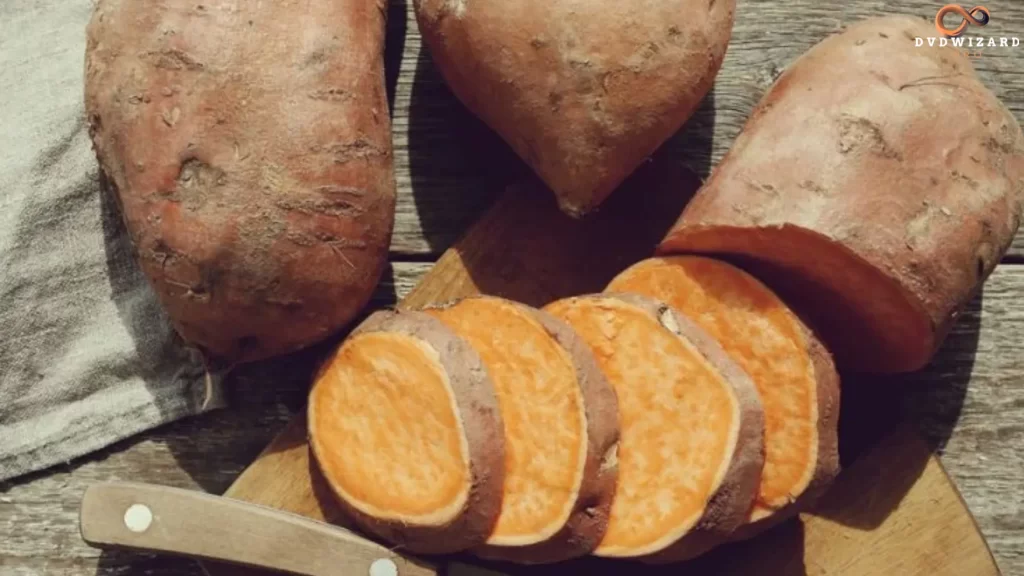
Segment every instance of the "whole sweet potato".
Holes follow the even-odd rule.
[[[180,334],[210,356],[236,362],[259,359],[302,348],[341,328],[364,307],[383,270],[393,224],[395,198],[389,120],[383,77],[384,8],[380,1],[349,0],[252,2],[160,0],[99,0],[88,30],[85,98],[91,135],[102,169],[117,195],[140,262]]]
[[[840,364],[860,371],[899,372],[919,369],[930,360],[960,311],[1002,258],[1019,226],[1024,198],[1024,136],[1016,119],[978,79],[968,58],[956,49],[916,45],[916,40],[937,34],[929,23],[909,16],[869,19],[823,41],[789,67],[763,99],[730,151],[661,246],[661,253],[683,252],[728,255],[744,263],[794,307],[808,316]]]
[[[474,113],[499,134],[553,190],[564,212],[577,217],[596,208],[638,165],[684,124],[710,89],[726,53],[733,26],[735,0],[657,0],[640,4],[618,1],[526,0],[514,3],[455,0],[415,0],[419,26],[434,61],[455,95]]]

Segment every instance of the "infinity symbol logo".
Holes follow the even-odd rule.
[[[952,4],[945,6],[938,11],[935,21],[936,27],[940,34],[944,34],[950,37],[957,37],[963,34],[969,25],[984,26],[988,24],[991,18],[989,10],[982,6],[976,6],[968,11],[960,5]],[[946,28],[943,22],[945,16],[952,13],[955,13],[963,18],[962,22],[954,29]]]

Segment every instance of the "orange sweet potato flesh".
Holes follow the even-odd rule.
[[[669,561],[692,556],[706,549],[711,534],[722,540],[745,521],[754,497],[763,461],[763,425],[761,409],[750,380],[720,351],[704,354],[715,345],[705,334],[692,339],[682,334],[701,332],[682,317],[655,301],[637,296],[593,295],[556,301],[544,310],[568,323],[592,349],[599,365],[618,395],[620,420],[619,479],[606,535],[594,553],[599,556],[637,558],[654,561]]]
[[[617,445],[618,426],[615,394],[594,364],[587,349],[574,343],[568,327],[534,309],[500,298],[482,296],[464,299],[451,305],[425,310],[445,324],[478,352],[495,387],[504,422],[506,446],[504,491],[501,512],[486,547],[478,551],[483,556],[529,563],[558,561],[589,554],[603,535],[614,488],[614,451]]]
[[[426,314],[408,313],[377,313],[368,319],[320,370],[310,395],[308,422],[311,449],[322,474],[343,507],[362,528],[412,552],[441,553],[461,551],[483,543],[492,531],[500,508],[504,468],[504,441],[498,405],[485,369],[471,348]]]
[[[466,300],[445,309],[428,310],[470,344],[479,354],[493,381],[502,411],[506,441],[506,473],[502,511],[488,544],[532,545],[551,536],[564,524],[573,505],[581,478],[586,447],[585,417],[581,392],[576,384],[575,371],[571,358],[538,323],[512,305],[492,300],[475,298]]]
[[[842,366],[858,372],[896,373],[920,369],[930,361],[959,314],[1007,251],[1018,229],[1024,204],[1024,134],[1013,114],[980,82],[967,55],[953,47],[917,47],[914,38],[936,37],[936,29],[925,20],[907,15],[864,20],[821,42],[788,67],[758,105],[731,150],[688,206],[659,249],[659,254],[702,254],[728,258],[753,272],[806,318]]]
[[[455,411],[446,373],[435,354],[421,341],[409,335],[377,332],[355,337],[345,344],[322,377],[333,384],[316,387],[313,402],[318,409],[316,423],[317,439],[330,438],[331,450],[344,455],[344,459],[324,459],[324,472],[335,480],[335,485],[368,513],[377,516],[444,523],[464,506],[470,488],[468,454],[460,422]],[[417,427],[392,426],[393,422],[412,422],[421,421]],[[344,410],[332,411],[333,406],[344,406]],[[346,464],[352,461],[362,463],[359,467]]]
[[[747,529],[748,533],[791,516],[828,486],[839,470],[837,429],[839,408],[838,376],[829,355],[805,326],[775,294],[756,279],[742,270],[722,261],[694,256],[651,258],[635,265],[614,278],[606,290],[613,293],[635,293],[660,300],[687,316],[709,333],[752,379],[759,393],[765,414],[765,464],[756,500],[748,521],[761,525]]]

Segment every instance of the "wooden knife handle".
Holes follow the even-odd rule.
[[[81,504],[80,527],[82,538],[91,546],[122,548],[184,556],[204,560],[215,560],[309,576],[436,576],[439,569],[424,562],[403,556],[346,530],[291,514],[244,502],[181,489],[132,483],[96,484],[87,489]]]

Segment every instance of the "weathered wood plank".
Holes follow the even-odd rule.
[[[115,479],[151,482],[221,493],[303,404],[306,382],[299,369],[273,390],[248,387],[243,374],[232,394],[236,408],[170,425],[74,463],[0,487],[0,573],[18,576],[43,574],[92,575],[149,574],[163,576],[201,574],[191,562],[98,552],[82,545],[77,532],[77,500],[88,483]],[[1024,458],[1017,447],[1024,445],[1024,342],[1024,267],[1000,266],[981,297],[958,326],[932,369],[911,378],[903,403],[920,416],[936,444],[944,447],[943,460],[978,520],[1005,574],[1024,574],[1024,492],[1020,490]],[[388,46],[401,73],[395,88],[394,129],[400,197],[393,252],[427,259],[449,247],[499,193],[502,184],[524,169],[497,138],[469,116],[447,91],[422,51],[409,5],[394,4]],[[929,0],[903,0],[897,10],[882,0],[848,2],[740,0],[735,36],[714,93],[696,119],[669,145],[698,172],[703,172],[726,151],[755,102],[785,65],[841,23],[887,11],[931,17],[940,3]],[[981,75],[1019,118],[1024,120],[1024,60],[1018,52],[991,50],[975,61]],[[1024,5],[1012,0],[988,1],[994,19],[985,33],[1024,36]],[[391,304],[414,284],[430,264],[396,264],[374,302]],[[1012,253],[1024,259],[1024,236],[1019,236]]]
[[[559,212],[551,195],[529,185],[512,189],[447,252],[398,306],[407,310],[481,292],[501,295],[539,306],[558,298],[600,290],[624,267],[648,256],[698,182],[693,173],[684,173],[661,153],[656,160],[644,166],[621,196],[610,199],[603,212],[582,221],[572,221]],[[788,573],[796,564],[812,567],[807,574],[877,574],[881,566],[904,566],[906,574],[998,574],[994,561],[958,493],[925,444],[918,443],[917,457],[908,452],[892,454],[886,466],[899,469],[903,476],[893,477],[855,460],[857,451],[841,450],[852,466],[840,483],[858,494],[858,498],[834,498],[847,492],[830,493],[810,514],[828,516],[833,522],[820,523],[804,522],[804,534],[796,534],[787,554],[779,556],[777,544],[764,548],[765,540],[757,540],[750,549],[724,549],[702,560],[695,572],[711,574]],[[324,498],[319,474],[311,474],[304,418],[296,418],[231,486],[226,495],[318,518],[344,521],[330,498]],[[890,430],[877,420],[877,409],[870,405],[842,415],[847,448],[865,436]],[[536,575],[569,571],[618,573],[612,564],[582,560],[565,566],[524,571]],[[871,394],[875,404],[902,405],[895,385]],[[253,572],[206,564],[210,576],[239,576]],[[877,457],[878,442],[889,448],[914,444],[891,439],[873,441],[866,452]],[[757,549],[771,553],[772,559],[760,555]]]
[[[394,68],[400,71],[394,93],[394,142],[399,198],[392,250],[397,255],[438,255],[451,245],[494,199],[508,180],[526,169],[497,137],[468,114],[444,86],[421,44],[411,5],[403,7],[400,0],[393,0],[389,39]],[[941,3],[930,0],[904,0],[897,4],[876,0],[825,2],[818,0],[739,0],[733,39],[713,93],[690,123],[667,145],[701,176],[724,155],[762,94],[788,64],[821,39],[847,23],[888,12],[932,19]],[[1017,48],[989,48],[973,61],[986,84],[1006,103],[1020,121],[1024,121],[1024,46]],[[1024,5],[1017,0],[995,0],[985,3],[992,13],[992,21],[982,33],[1024,37]],[[1020,233],[1010,254],[1024,259],[1024,232]]]
[[[41,574],[92,575],[151,574],[155,576],[200,575],[192,563],[121,554],[100,553],[83,545],[77,533],[77,505],[83,489],[94,481],[133,480],[222,493],[303,404],[307,381],[300,369],[271,389],[253,387],[242,377],[232,391],[233,409],[173,424],[74,463],[0,488],[0,573],[19,576]],[[1024,393],[1024,303],[1024,266],[999,266],[981,296],[969,308],[930,369],[900,381],[847,381],[843,399],[877,401],[881,394],[872,388],[904,387],[904,407],[921,418],[923,429],[943,452],[942,461],[956,481],[989,542],[1004,574],[1024,574],[1024,492],[1019,489],[1024,473]],[[378,302],[387,302],[406,294],[431,265],[423,263],[393,265],[394,288],[384,287]]]

